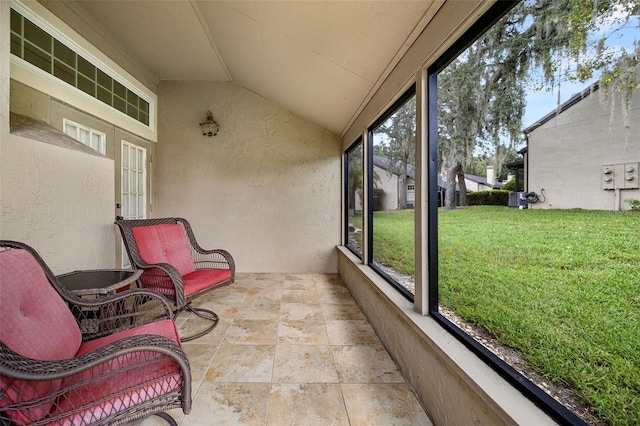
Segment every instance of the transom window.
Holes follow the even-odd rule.
[[[150,121],[149,114],[150,109],[147,101],[83,57],[74,51],[16,11],[11,9],[11,53],[47,73],[76,88],[107,105],[148,126]]]

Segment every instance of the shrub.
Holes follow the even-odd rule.
[[[382,204],[383,198],[385,195],[384,189],[380,188],[374,188],[373,195],[373,209],[374,211],[378,211],[382,210]]]
[[[505,190],[490,190],[486,191],[479,191],[467,194],[467,198],[470,205],[493,205],[508,206],[509,195],[509,191]]]
[[[502,190],[511,191],[515,191],[515,178],[513,178],[503,185]]]
[[[640,212],[640,200],[636,199],[629,198],[624,201],[631,206],[631,211]]]

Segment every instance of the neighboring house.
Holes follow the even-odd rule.
[[[495,181],[495,174],[493,166],[487,166],[487,177],[478,176],[470,174],[464,174],[465,178],[465,183],[467,192],[473,192],[489,190],[498,189],[502,188],[503,184]]]
[[[389,163],[388,158],[380,156],[373,156],[374,172],[379,179],[377,182],[377,188],[381,188],[384,192],[381,203],[381,209],[385,211],[397,210],[399,205],[399,184],[400,180],[398,174],[397,167],[392,167]],[[406,193],[406,205],[402,208],[413,208],[415,201],[415,174],[413,166],[409,165],[407,169],[407,176],[405,182],[407,186]]]
[[[529,204],[529,208],[624,210],[631,208],[624,200],[631,198],[640,199],[640,190],[638,186],[638,169],[640,165],[640,105],[637,92],[628,112],[628,120],[624,120],[621,102],[616,98],[609,104],[600,101],[598,84],[594,84],[589,88],[575,95],[556,109],[523,131],[527,140],[527,148],[524,155],[526,190],[537,193],[538,202]]]

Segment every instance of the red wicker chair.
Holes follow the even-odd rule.
[[[82,299],[66,291],[36,252],[24,243],[2,240],[0,244],[0,292],[2,299],[0,310],[0,424],[19,425],[51,425],[116,425],[132,423],[155,413],[173,425],[177,423],[163,411],[180,407],[187,415],[191,408],[191,377],[188,359],[182,349],[170,307],[165,299],[152,291],[142,289],[130,290],[92,300]]]
[[[219,319],[216,313],[210,310],[191,306],[192,301],[204,293],[233,283],[235,276],[235,264],[231,255],[225,249],[207,250],[200,247],[187,220],[180,218],[157,218],[159,219],[119,220],[114,223],[119,227],[132,266],[144,271],[140,279],[142,287],[156,291],[164,295],[176,305],[176,312],[187,310],[202,318],[212,322],[208,328],[191,336],[183,337],[182,341],[189,341],[207,334],[215,328]]]

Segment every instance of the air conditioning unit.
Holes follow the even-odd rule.
[[[509,196],[508,206],[512,208],[518,208],[521,206],[526,209],[528,205],[526,201],[521,198],[521,195],[525,193],[523,192],[511,192],[510,191]]]

